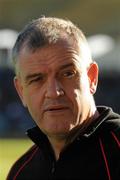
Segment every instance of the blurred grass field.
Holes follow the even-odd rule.
[[[7,177],[8,172],[15,161],[32,145],[32,142],[30,140],[26,139],[0,139],[0,180],[6,180],[6,175]]]

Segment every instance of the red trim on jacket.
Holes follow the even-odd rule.
[[[19,168],[16,174],[13,179],[13,180],[17,180],[16,179],[19,174],[23,169],[32,159],[38,150],[40,148],[36,147],[29,158],[27,158],[29,159],[25,161],[23,165]]]
[[[101,139],[99,139],[101,149],[104,160],[107,172],[108,178],[110,180],[111,180],[110,170],[109,169],[108,163],[105,152],[103,144]]]
[[[117,143],[119,148],[120,148],[120,140],[116,137],[115,133],[111,131],[111,133],[114,139]]]

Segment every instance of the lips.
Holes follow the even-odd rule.
[[[51,107],[47,107],[45,110],[45,112],[54,112],[68,109],[68,107],[62,106],[49,106]]]

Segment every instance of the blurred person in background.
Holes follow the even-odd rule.
[[[28,135],[35,144],[13,165],[8,175],[7,180],[22,180],[57,179],[106,180],[116,180],[120,179],[120,115],[114,113],[111,108],[103,106],[96,106],[93,95],[95,94],[98,81],[98,66],[92,59],[86,38],[82,31],[70,21],[52,17],[42,17],[31,22],[22,30],[17,39],[13,51],[13,60],[14,62],[16,75],[14,79],[14,84],[23,104],[28,110],[37,126],[27,131]]]

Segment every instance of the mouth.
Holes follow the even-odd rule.
[[[68,110],[68,107],[50,107],[46,109],[45,108],[45,112],[57,112],[61,111]]]

